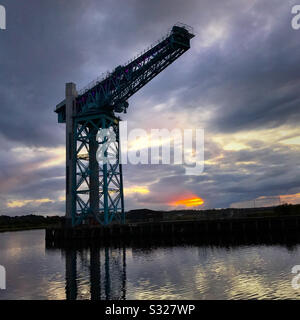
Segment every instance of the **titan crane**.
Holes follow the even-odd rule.
[[[104,77],[93,82],[77,94],[75,83],[66,83],[66,98],[56,106],[55,111],[58,115],[58,123],[66,123],[66,223],[70,226],[92,223],[96,221],[103,225],[107,225],[116,220],[122,223],[125,221],[122,167],[120,162],[119,141],[119,124],[120,118],[114,114],[119,113],[126,113],[128,106],[128,99],[190,48],[190,41],[194,36],[190,27],[182,24],[176,24],[164,38],[124,66],[118,66],[115,70]],[[115,161],[97,161],[97,151],[99,146],[108,145],[105,154]],[[101,129],[111,130],[115,135],[115,140],[107,144],[107,136],[99,137]]]

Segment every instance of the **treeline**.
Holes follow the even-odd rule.
[[[31,215],[28,215],[24,216],[17,216],[13,217],[9,216],[0,216],[0,231],[19,230],[39,228],[43,228],[49,226],[59,225],[61,222],[63,218],[58,216],[45,216]]]
[[[223,209],[199,210],[184,210],[162,211],[157,211],[145,209],[132,210],[126,213],[126,220],[128,223],[135,222],[167,221],[178,220],[188,220],[228,218],[251,217],[279,216],[296,215],[300,215],[300,205],[285,204],[275,207],[249,208],[235,209],[231,208]],[[13,217],[9,216],[0,216],[0,231],[6,231],[21,230],[43,228],[50,226],[58,226],[63,225],[64,217],[56,216],[25,215],[27,216],[17,216]]]
[[[231,218],[254,217],[262,217],[294,215],[300,215],[300,205],[284,204],[279,206],[273,207],[243,208],[231,208],[219,209],[197,210],[184,210],[162,211],[156,211],[145,209],[132,210],[127,213],[126,218],[127,222],[158,221],[183,220],[215,219]]]

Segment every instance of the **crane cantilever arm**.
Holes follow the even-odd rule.
[[[97,112],[101,112],[107,110],[111,112],[126,112],[128,105],[127,100],[135,93],[150,81],[185,52],[190,48],[190,39],[195,37],[186,26],[178,25],[174,25],[170,33],[154,46],[126,65],[118,67],[104,79],[95,83],[90,87],[80,93],[76,99],[76,111],[78,115]],[[63,109],[59,104],[56,113]]]

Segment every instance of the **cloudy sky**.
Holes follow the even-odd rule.
[[[7,30],[0,30],[0,88],[1,106],[0,129],[0,214],[16,215],[23,214],[64,214],[64,196],[65,172],[64,165],[65,129],[63,124],[58,124],[54,108],[64,97],[65,82],[73,81],[79,89],[102,73],[124,63],[164,35],[178,21],[193,26],[196,36],[192,41],[192,48],[130,99],[128,114],[122,116],[130,128],[143,128],[148,131],[152,128],[187,129],[203,128],[205,132],[205,165],[203,174],[187,175],[182,165],[124,165],[125,202],[126,209],[141,208],[165,209],[174,208],[173,201],[199,196],[205,200],[201,208],[218,208],[234,206],[252,206],[255,200],[257,205],[280,202],[300,203],[300,110],[300,32],[291,28],[291,8],[298,1],[264,0],[121,0],[46,0],[0,0],[7,12]]]

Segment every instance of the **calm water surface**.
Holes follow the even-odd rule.
[[[0,264],[6,268],[7,276],[7,290],[0,290],[0,299],[139,299],[300,299],[300,290],[292,289],[291,284],[293,276],[291,270],[294,265],[300,265],[300,244],[290,247],[275,245],[236,246],[231,248],[208,246],[188,246],[162,247],[150,249],[120,248],[83,249],[77,250],[45,249],[44,230],[0,233]]]

